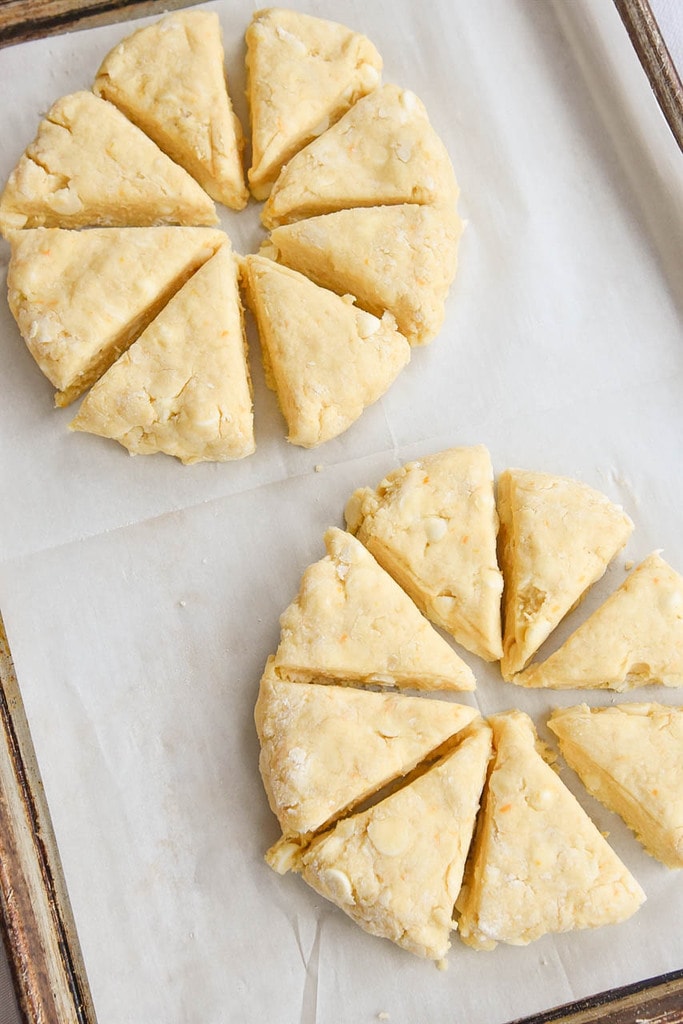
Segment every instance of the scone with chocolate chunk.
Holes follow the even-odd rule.
[[[299,680],[345,681],[429,690],[471,690],[475,688],[474,676],[469,667],[433,628],[405,593],[351,534],[333,527],[325,533],[326,556],[306,569],[296,598],[282,614],[280,642],[275,655],[274,667],[280,676]]]
[[[338,906],[370,934],[387,938],[414,954],[439,961],[445,957],[450,946],[449,936],[454,926],[453,907],[459,891],[492,745],[489,727],[481,722],[473,724],[454,751],[412,782],[362,813],[339,822],[334,829],[318,838],[303,852],[295,866],[311,887]]]
[[[48,226],[77,228],[92,225],[115,226],[146,226],[159,224],[212,225],[218,223],[215,208],[209,196],[191,176],[162,152],[155,143],[134,125],[112,104],[85,90],[58,99],[39,126],[36,138],[28,147],[11,174],[0,199],[0,230],[5,236],[10,229]]]
[[[261,256],[247,256],[242,262],[242,275],[249,303],[257,321],[267,382],[276,393],[288,427],[288,439],[291,443],[311,448],[337,436],[359,418],[365,408],[383,395],[409,360],[411,352],[408,342],[397,330],[393,316],[387,312],[380,318],[355,307],[352,296],[341,297],[317,285],[304,276]]]
[[[495,756],[487,785],[473,850],[457,907],[460,912],[459,933],[464,942],[478,949],[491,950],[500,942],[522,946],[546,934],[618,923],[630,917],[644,901],[645,894],[576,800],[539,752],[532,719],[520,711],[512,711],[489,718],[493,731]]]
[[[683,687],[683,577],[667,564],[657,552],[653,552],[626,579],[616,591],[583,622],[559,649],[542,662],[533,664],[514,679],[519,685],[559,689],[576,688],[605,688],[617,690],[652,684]]]
[[[360,100],[339,121],[290,160],[280,174],[263,209],[262,222],[269,228],[304,218],[348,208],[413,203],[423,203],[455,207],[458,190],[451,162],[445,147],[430,123],[424,106],[415,94],[388,83]]]
[[[242,311],[237,282],[236,262],[227,239],[213,257],[185,284],[127,352],[109,370],[88,394],[70,427],[116,440],[132,454],[163,452],[190,464],[201,461],[224,461],[242,458],[254,452],[253,412]]]
[[[394,315],[399,330],[412,345],[424,345],[434,338],[443,323],[447,295],[456,272],[458,246],[462,225],[454,209],[415,204],[400,204],[343,210],[275,228],[262,247],[262,253],[304,274],[320,285],[341,294],[354,294],[359,306],[380,317],[387,310]]]
[[[369,691],[342,685],[294,682],[279,678],[270,657],[261,680],[254,716],[261,747],[259,766],[269,802],[285,837],[303,837],[324,827],[388,783],[406,774],[478,717],[477,709],[456,703],[401,694]]]
[[[187,170],[215,200],[237,210],[246,206],[248,196],[241,159],[244,146],[242,128],[233,110],[227,87],[220,22],[216,12],[193,9],[175,12],[125,38],[107,56],[99,68],[93,92],[112,103],[149,136],[168,156]]]
[[[498,519],[495,506],[493,472],[488,451],[481,445],[467,448],[454,448],[416,460],[388,474],[376,489],[364,488],[354,492],[345,509],[348,527],[417,604],[423,613],[469,650],[491,662],[502,656],[501,629],[501,596],[504,582],[497,563],[496,546]]]
[[[316,136],[322,133],[359,99],[379,84],[383,61],[373,45],[366,37],[340,24],[282,8],[269,8],[255,13],[246,34],[247,95],[249,100],[252,141],[252,163],[247,175],[251,190],[256,199],[266,199],[283,165]]]
[[[500,518],[500,559],[505,583],[503,607],[504,629],[501,669],[504,679],[510,680],[525,667],[529,660],[568,612],[579,602],[589,587],[603,575],[609,563],[625,544],[633,529],[633,524],[623,510],[598,491],[579,481],[543,473],[511,469],[501,473],[498,486],[498,510]]]

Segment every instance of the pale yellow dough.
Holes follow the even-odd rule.
[[[262,678],[254,714],[261,748],[259,765],[268,800],[286,838],[317,831],[393,780],[408,773],[479,715],[476,709],[459,704],[399,694],[382,693],[329,684],[291,682],[278,678],[270,657]]]
[[[430,625],[410,599],[352,534],[333,528],[324,534],[328,556],[308,567],[303,576],[298,596],[282,615],[280,641],[275,657],[275,668],[280,676],[303,680],[340,680],[428,690],[473,690],[476,684],[472,671]]]
[[[548,724],[559,739],[561,752],[568,763],[577,773],[590,793],[623,818],[650,854],[672,868],[683,868],[683,708],[653,703],[628,703],[613,707],[589,708],[586,704],[554,711]]]
[[[411,357],[408,341],[397,331],[393,316],[386,312],[381,319],[356,308],[350,295],[343,298],[318,286],[302,275],[263,257],[249,256],[242,261],[242,273],[249,304],[256,317],[269,385],[275,390],[288,427],[288,439],[291,443],[311,448],[339,435],[358,419],[365,408],[382,396]]]
[[[645,894],[567,788],[537,750],[535,729],[529,717],[518,710],[492,716],[495,757],[488,781],[473,851],[457,906],[460,912],[459,929],[462,940],[477,949],[491,950],[500,942],[522,946],[549,933],[596,927],[625,920],[635,912],[645,899]]]
[[[525,665],[567,613],[579,602],[589,587],[602,576],[608,564],[625,544],[633,529],[633,523],[620,507],[613,504],[607,497],[581,482],[548,474],[512,469],[501,474],[498,486],[498,510],[500,518],[500,560],[505,582],[503,609],[504,631],[501,670],[504,679],[511,680]]]
[[[568,688],[604,688],[623,690],[648,684],[661,684],[674,687],[683,685],[683,578],[655,552],[642,562],[610,597],[545,661],[531,666],[515,678],[515,682],[527,687]]]
[[[469,650],[490,662],[502,656],[501,627],[501,596],[504,582],[496,561],[496,539],[498,528],[490,454],[483,445],[450,449],[407,464],[387,476],[375,490],[364,488],[355,492],[346,506],[346,520],[349,528],[418,605],[422,612]]]
[[[281,172],[262,211],[262,223],[268,228],[316,215],[353,207],[390,205],[413,202],[456,206],[458,190],[452,166],[446,149],[431,125],[423,104],[413,92],[388,83],[360,100],[335,124],[290,160]]]
[[[363,813],[339,822],[332,831],[313,841],[301,857],[296,868],[315,890],[337,905],[370,934],[387,938],[414,954],[439,961],[445,957],[450,946],[454,907],[460,886],[491,749],[490,729],[482,723],[473,726],[456,750],[411,783]]]
[[[49,226],[77,228],[90,225],[141,226],[160,224],[211,225],[218,223],[215,208],[210,198],[191,176],[171,160],[112,104],[85,90],[60,98],[40,123],[36,137],[28,147],[10,176],[0,200],[0,230],[5,235],[10,229]]]
[[[107,56],[100,67],[93,87],[96,94],[113,103],[169,156],[188,171],[215,200],[235,209],[243,209],[248,199],[241,159],[244,142],[241,126],[233,111],[227,88],[220,21],[215,12],[194,9],[175,12],[125,38]]]
[[[148,228],[95,228],[87,231],[41,228],[10,232],[11,254],[7,280],[9,304],[23,338],[40,368],[57,389],[56,405],[66,405],[98,378],[139,335],[186,280],[218,250],[228,237],[222,232],[209,228],[156,227]]]
[[[168,453],[185,463],[238,459],[253,453],[254,445],[251,391],[235,260],[227,240],[212,258],[186,283],[127,352],[105,374],[85,399],[71,427],[117,440],[133,454]]]
[[[454,209],[413,204],[344,210],[277,227],[262,248],[262,253],[308,276],[318,284],[341,294],[354,294],[359,306],[380,317],[387,310],[394,315],[399,329],[413,345],[425,345],[438,333],[445,315],[445,301],[456,272],[458,246],[462,225]]]
[[[366,37],[339,24],[287,9],[271,8],[256,12],[246,34],[247,97],[249,101],[252,136],[252,165],[248,172],[250,188],[256,199],[265,199],[284,164],[309,142],[328,128],[358,100],[380,83],[382,59],[373,45]]]

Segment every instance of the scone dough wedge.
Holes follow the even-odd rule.
[[[568,764],[575,770],[590,793],[623,818],[650,854],[672,868],[683,868],[683,708],[653,703],[628,703],[617,706],[589,708],[586,704],[554,711],[547,725],[558,737],[561,751]]]
[[[610,561],[625,544],[633,529],[633,524],[627,515],[604,495],[581,482],[549,474],[512,469],[501,473],[498,484],[498,510],[500,518],[500,560],[505,582],[503,607],[504,629],[501,671],[504,679],[511,680],[525,665],[567,613],[579,602],[588,588],[601,577]]]
[[[173,13],[127,37],[110,52],[100,67],[93,87],[96,94],[113,103],[169,156],[188,171],[213,199],[237,210],[244,208],[248,199],[241,159],[244,142],[241,126],[234,113],[227,89],[220,22],[217,13],[200,10],[186,10]]]
[[[315,890],[341,908],[368,933],[389,939],[415,955],[442,961],[449,950],[455,902],[460,886],[491,749],[490,728],[481,722],[467,730],[466,736],[453,752],[414,781],[362,813],[340,821],[332,831],[313,841],[302,855],[296,868]]]
[[[332,124],[356,102],[379,84],[383,61],[372,43],[364,36],[340,24],[282,8],[270,8],[256,12],[246,34],[247,93],[250,110],[252,142],[252,165],[247,174],[252,193],[259,201],[266,198],[284,163]]]
[[[10,176],[0,200],[0,231],[4,234],[13,228],[51,226],[77,228],[92,225],[121,226],[146,226],[158,224],[213,225],[217,223],[215,207],[209,196],[189,174],[171,160],[112,104],[85,90],[58,99],[40,124],[36,137],[28,147]]]
[[[223,232],[209,228],[155,227],[147,228],[94,228],[85,232],[51,227],[10,232],[11,256],[7,277],[9,306],[31,354],[57,390],[56,405],[65,406],[101,376],[146,327],[187,279],[217,251],[227,238]]]
[[[455,205],[458,193],[454,172],[446,148],[431,125],[423,104],[414,93],[392,84],[386,84],[361,99],[335,124],[291,159],[282,170],[262,211],[262,223],[269,228],[308,217],[347,208],[412,203]]]
[[[342,294],[354,294],[359,306],[380,317],[387,309],[396,319],[399,331],[414,345],[427,344],[438,332],[444,320],[446,298],[457,269],[457,254],[462,225],[454,209],[415,204],[394,205],[343,210],[275,228],[262,248],[262,253],[304,274],[320,285]]]
[[[683,686],[683,578],[654,551],[628,576],[617,590],[583,622],[561,647],[542,662],[533,664],[515,678],[515,682],[526,687],[569,688],[603,688],[622,690],[648,684],[661,684],[672,687]]]
[[[502,654],[501,615],[502,575],[497,565],[496,542],[498,527],[491,460],[486,447],[480,446],[454,448],[408,463],[385,477],[376,489],[363,488],[354,493],[345,507],[348,528],[413,599],[422,612],[469,650],[488,661],[499,660]]]
[[[492,950],[499,941],[522,946],[546,934],[593,927],[620,922],[631,916],[645,900],[645,894],[570,792],[537,750],[535,729],[530,718],[518,710],[493,716],[489,721],[493,729],[495,755],[486,788],[473,849],[458,903],[460,937],[469,945],[481,950]]]
[[[407,341],[397,330],[393,316],[389,312],[379,318],[355,307],[351,295],[343,298],[317,285],[304,276],[261,256],[248,256],[242,262],[242,273],[249,304],[256,317],[268,383],[275,391],[288,427],[288,439],[291,443],[311,448],[337,436],[358,419],[366,407],[381,397],[410,359],[411,350]]]
[[[473,690],[475,685],[473,672],[433,628],[406,594],[353,535],[333,527],[325,533],[326,556],[305,570],[297,597],[282,614],[280,642],[275,655],[274,667],[280,676],[299,680],[344,681],[428,690]]]
[[[476,709],[464,705],[422,697],[372,691],[330,684],[302,683],[279,679],[270,657],[261,681],[254,715],[261,748],[259,766],[269,802],[285,837],[300,837],[319,830],[397,778],[405,775],[479,716]]]
[[[254,451],[252,401],[241,305],[238,291],[236,262],[227,240],[210,260],[186,283],[126,353],[107,372],[86,397],[70,427],[117,440],[133,454],[168,453],[187,463],[240,459]]]

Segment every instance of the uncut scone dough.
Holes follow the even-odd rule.
[[[386,312],[381,319],[355,307],[351,295],[342,298],[297,273],[261,256],[247,256],[242,262],[242,277],[249,304],[257,319],[267,383],[275,391],[288,427],[288,440],[294,444],[313,447],[339,435],[358,419],[366,407],[381,397],[410,359],[411,350],[407,340],[397,331],[394,317]]]
[[[278,678],[270,657],[264,671],[255,708],[255,722],[261,747],[259,765],[268,800],[286,838],[317,831],[388,783],[410,771],[479,715],[475,708],[446,701],[325,684],[292,682]]]
[[[632,572],[615,592],[585,620],[560,648],[544,661],[531,666],[515,678],[515,682],[526,687],[567,688],[604,688],[623,690],[648,684],[661,684],[672,687],[683,686],[683,577],[667,564],[657,552],[653,552]]]
[[[529,716],[519,711],[511,711],[490,717],[494,740],[494,763],[490,772],[474,844],[457,907],[460,912],[459,931],[464,942],[478,949],[492,950],[499,941],[523,946],[547,933],[568,931],[620,922],[631,916],[645,900],[645,894],[570,792],[537,750],[535,729]]]
[[[281,631],[274,666],[280,676],[303,680],[341,680],[429,690],[474,690],[475,682],[473,672],[433,628],[405,593],[351,534],[333,527],[324,534],[328,555],[307,568],[302,577],[299,593],[280,618]]]
[[[188,171],[215,200],[237,210],[245,208],[248,198],[241,158],[244,142],[241,126],[233,111],[227,88],[220,22],[216,12],[193,9],[175,12],[125,38],[106,57],[98,71],[93,88],[96,94],[113,103],[169,156]]]
[[[407,592],[425,615],[469,650],[490,662],[502,656],[501,613],[502,575],[497,565],[496,542],[498,527],[491,460],[487,449],[483,445],[445,450],[405,465],[384,477],[376,489],[362,488],[351,495],[345,513],[348,527]]]
[[[443,324],[446,298],[457,269],[457,253],[462,224],[454,208],[409,204],[343,210],[275,228],[262,247],[261,253],[304,274],[320,285],[342,294],[354,294],[359,306],[378,316],[387,310],[394,315],[399,329],[412,345],[425,345],[434,338]]]
[[[614,707],[589,708],[586,704],[554,711],[547,725],[558,737],[562,754],[569,765],[575,770],[590,793],[623,818],[650,854],[672,868],[683,868],[683,707],[671,707],[654,703],[629,703]]]
[[[186,462],[239,460],[255,451],[251,391],[236,263],[227,240],[187,282],[125,354],[108,371],[85,398],[71,428],[118,440],[132,454],[163,452]]]
[[[602,576],[609,562],[625,544],[633,529],[633,524],[624,511],[605,496],[582,482],[548,474],[512,469],[500,474],[498,485],[498,511],[500,518],[499,558],[505,581],[503,605],[504,632],[501,671],[504,679],[509,681],[521,670],[561,620],[580,600],[588,588]]]
[[[40,368],[57,389],[56,405],[65,406],[101,376],[151,321],[186,280],[228,239],[223,232],[209,228],[154,227],[150,228],[93,228],[87,232],[47,227],[10,232],[11,255],[7,279],[9,305],[26,345]]]
[[[387,938],[414,954],[439,961],[444,958],[450,946],[449,936],[453,926],[453,908],[460,886],[491,749],[490,729],[481,721],[470,728],[456,750],[399,791],[360,814],[339,822],[332,831],[313,841],[295,867],[317,892],[331,900],[371,934]]]
[[[331,125],[359,99],[379,84],[383,61],[372,43],[364,36],[340,24],[282,8],[268,8],[255,13],[245,36],[246,43],[247,91],[251,121],[252,165],[248,172],[250,188],[255,198],[261,200],[266,198],[283,165],[299,150]]]
[[[127,226],[146,226],[158,224],[214,225],[218,222],[215,207],[209,196],[189,174],[171,160],[112,104],[85,90],[58,99],[39,126],[36,138],[27,148],[10,176],[0,199],[0,231],[4,234],[14,228],[49,226],[78,228],[90,225]]]
[[[415,93],[387,83],[360,100],[335,124],[291,159],[282,170],[262,211],[262,222],[268,228],[315,215],[353,207],[416,203],[455,205],[458,193],[454,172],[446,149],[430,123],[424,106]]]

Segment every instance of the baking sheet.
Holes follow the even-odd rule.
[[[347,495],[411,457],[455,444],[487,443],[497,472],[514,464],[580,477],[622,503],[637,525],[623,555],[558,635],[558,640],[624,578],[624,564],[658,548],[683,571],[680,510],[683,500],[682,457],[683,166],[612,5],[514,0],[417,4],[397,2],[295,4],[303,10],[339,19],[369,34],[385,58],[385,77],[418,92],[453,157],[467,226],[443,332],[427,350],[419,351],[389,393],[344,436],[311,453],[287,446],[275,401],[263,386],[256,344],[252,345],[258,452],[240,464],[184,467],[162,456],[132,459],[117,445],[66,430],[72,411],[51,408],[51,389],[31,362],[5,306],[0,312],[0,372],[5,383],[0,410],[0,602],[48,797],[99,1023],[276,1020],[282,1024],[377,1019],[495,1024],[604,989],[682,967],[681,879],[645,855],[621,823],[584,794],[568,770],[563,775],[646,890],[649,900],[632,920],[615,928],[545,939],[527,948],[477,953],[454,942],[446,973],[364,933],[294,877],[278,878],[261,859],[278,832],[260,786],[252,711],[260,671],[278,636],[277,617],[294,595],[303,567],[323,554],[322,533],[341,519]],[[5,178],[55,97],[90,83],[102,56],[126,31],[116,25],[0,51],[1,131],[0,175]],[[585,695],[528,693],[497,680],[495,670],[471,659],[480,684],[475,699],[484,713],[516,705],[532,713],[542,731],[549,709]],[[232,93],[243,115],[242,36],[254,7],[241,1],[208,4],[222,16]],[[261,236],[256,205],[242,216],[225,213],[224,223],[239,251],[253,250]],[[632,696],[681,703],[680,692],[648,688]],[[599,693],[593,703],[624,699]]]

